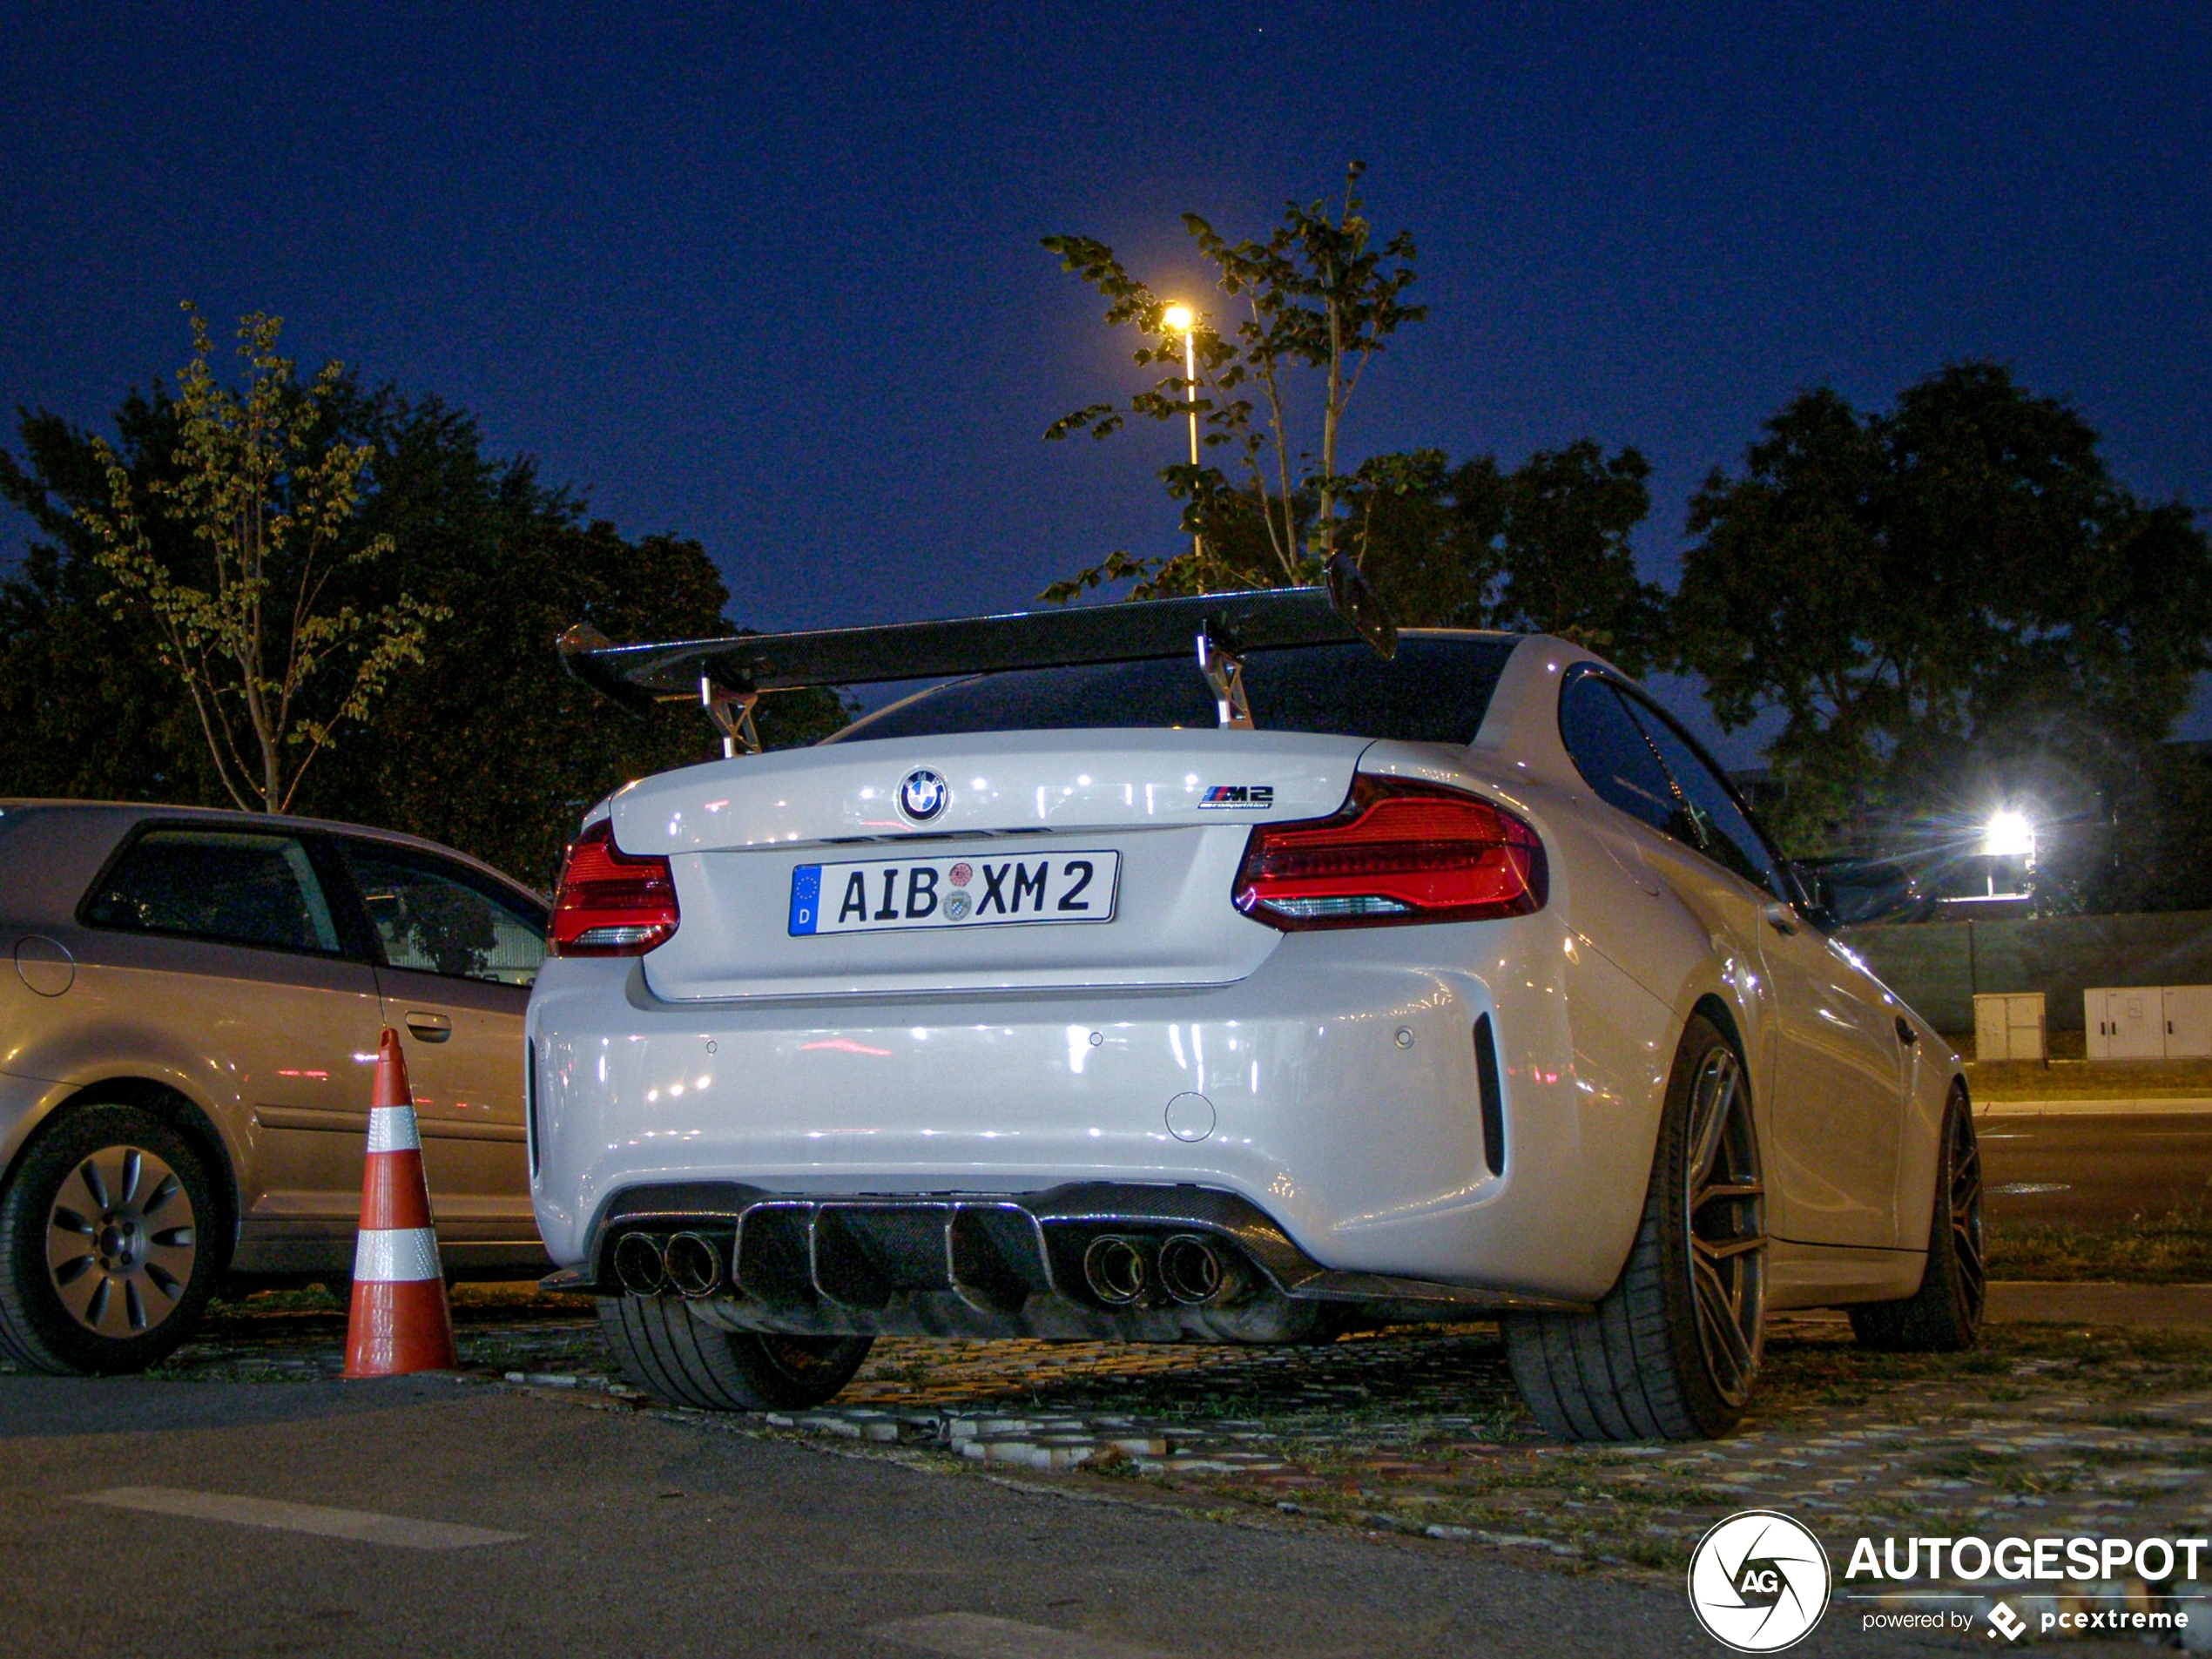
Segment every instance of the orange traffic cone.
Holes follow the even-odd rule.
[[[361,1215],[353,1278],[345,1374],[349,1379],[384,1377],[456,1366],[457,1356],[402,1049],[397,1033],[388,1027],[381,1033],[369,1123]]]

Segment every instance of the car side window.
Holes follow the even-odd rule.
[[[337,955],[341,948],[337,927],[305,846],[295,837],[262,833],[158,827],[138,837],[106,872],[82,909],[85,923],[93,927],[192,937],[237,944]]]
[[[525,987],[533,982],[545,954],[545,918],[468,867],[409,849],[348,838],[340,845],[388,965],[395,968]]]
[[[1610,683],[1596,674],[1584,673],[1570,679],[1561,692],[1561,725],[1562,741],[1581,775],[1601,799],[1663,833],[1680,838],[1685,826],[1681,799],[1658,757]]]
[[[1676,782],[1696,830],[1695,838],[1684,837],[1717,862],[1778,898],[1790,895],[1772,854],[1726,784],[1669,719],[1638,698],[1623,698]]]

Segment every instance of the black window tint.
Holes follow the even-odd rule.
[[[1603,800],[1666,834],[1681,837],[1689,827],[1680,799],[1652,747],[1608,681],[1587,672],[1570,680],[1561,695],[1561,725],[1562,741],[1584,779]]]
[[[1394,658],[1385,662],[1363,644],[1252,651],[1245,662],[1245,685],[1256,724],[1261,729],[1463,745],[1474,740],[1514,639],[1508,637],[1402,637]],[[1003,731],[1144,727],[1214,727],[1218,722],[1214,702],[1196,663],[1190,659],[996,673],[949,683],[868,715],[828,739],[832,742]]]
[[[408,849],[348,839],[341,843],[347,865],[388,965],[397,968],[521,986],[532,984],[544,955],[545,918],[467,867]]]
[[[1685,837],[1723,866],[1779,897],[1785,893],[1764,842],[1725,784],[1668,719],[1638,699],[1626,698],[1640,726],[1650,738],[1678,786],[1696,824],[1696,837]]]
[[[294,837],[261,833],[190,829],[154,829],[138,838],[110,870],[84,907],[89,926],[186,935],[243,944],[336,954],[341,948],[326,898],[314,874],[306,847]]]

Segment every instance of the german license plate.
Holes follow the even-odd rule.
[[[1023,924],[1111,921],[1118,890],[1119,853],[1095,850],[1021,857],[963,856],[801,865],[792,875],[788,932],[792,936],[872,931]]]

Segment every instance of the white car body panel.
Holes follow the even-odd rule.
[[[1238,1194],[1325,1268],[1589,1302],[1616,1279],[1642,1215],[1669,1066],[1692,1012],[1717,1007],[1744,1045],[1770,1188],[1772,1307],[1909,1295],[1925,1259],[1938,1128],[1958,1064],[1931,1028],[1809,923],[1777,932],[1770,896],[1595,798],[1560,738],[1559,685],[1588,651],[1539,637],[1516,646],[1469,746],[1246,731],[1082,731],[894,738],[711,763],[634,784],[608,803],[621,847],[670,856],[683,919],[672,940],[643,958],[549,960],[530,1002],[535,1206],[554,1260],[586,1264],[608,1204],[631,1186],[721,1180],[792,1195],[1021,1193],[1073,1181],[1197,1184]],[[1546,907],[1510,920],[1283,934],[1237,912],[1229,894],[1252,823],[1326,816],[1343,802],[1355,771],[1444,783],[1496,800],[1537,830],[1549,866]],[[789,936],[790,873],[799,862],[970,852],[987,858],[1072,836],[1123,853],[1121,911],[1110,926]],[[1501,1174],[1484,1162],[1470,1028],[1487,1013],[1500,1042],[1505,1143]],[[888,803],[914,767],[938,771],[953,786],[941,817],[915,830]],[[1265,810],[1202,811],[1204,787],[1270,784]],[[1197,1139],[1170,1132],[1170,1102],[1204,1095],[1213,1127]]]

